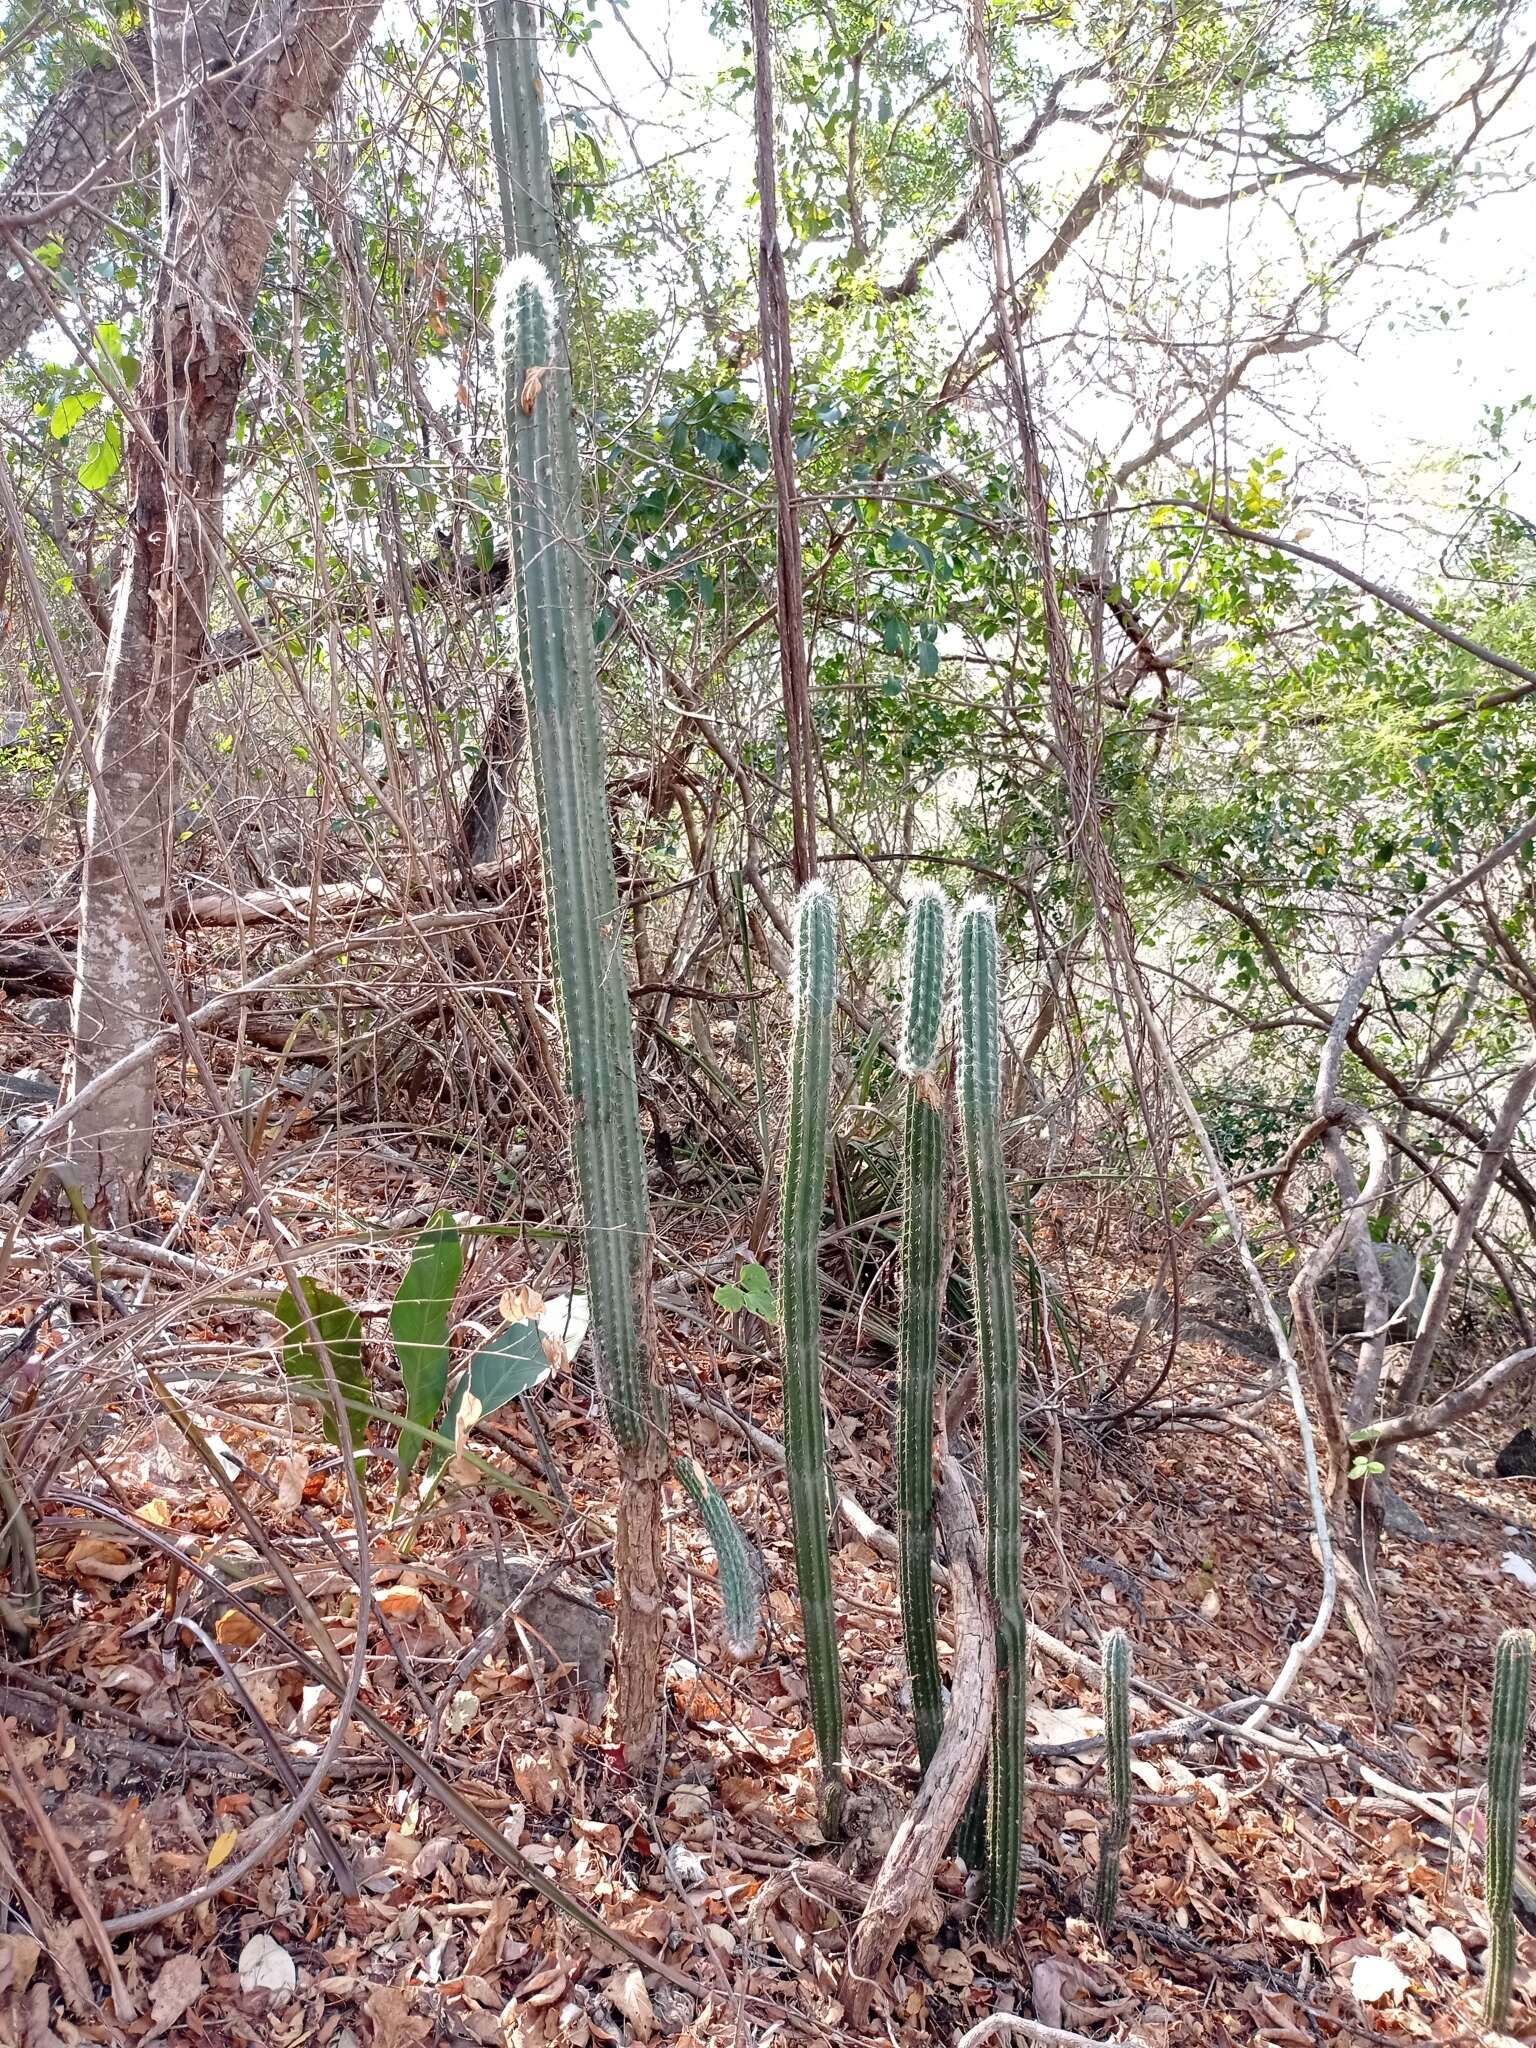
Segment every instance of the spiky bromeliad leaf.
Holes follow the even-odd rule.
[[[913,895],[908,912],[899,1066],[908,1079],[904,1132],[901,1245],[901,1300],[895,1444],[899,1584],[904,1640],[921,1768],[927,1770],[943,1731],[943,1691],[936,1632],[932,1571],[934,1405],[945,1263],[944,1176],[946,1137],[942,1095],[934,1076],[940,1048],[947,960],[947,906],[941,891],[927,885]]]
[[[451,1211],[437,1211],[417,1238],[410,1264],[390,1308],[390,1329],[406,1395],[406,1421],[400,1432],[398,1463],[402,1483],[415,1466],[422,1444],[421,1428],[432,1424],[441,1408],[449,1367],[452,1308],[463,1271],[463,1243]]]
[[[828,1168],[833,1030],[836,1001],[836,920],[834,902],[823,884],[812,881],[799,896],[794,916],[793,1023],[781,1214],[784,1435],[796,1570],[806,1648],[811,1715],[822,1772],[822,1827],[829,1836],[837,1832],[843,1793],[843,1716],[830,1558],[826,1442],[820,1355],[821,1295],[818,1254]]]
[[[1107,1812],[1099,1837],[1099,1857],[1093,1910],[1099,1925],[1106,1933],[1112,1928],[1117,1908],[1123,1853],[1130,1834],[1133,1787],[1130,1759],[1130,1683],[1132,1656],[1130,1641],[1123,1630],[1113,1629],[1104,1639],[1101,1654],[1101,1686],[1104,1729]]]
[[[1485,1900],[1490,1936],[1485,1965],[1484,2020],[1491,2029],[1502,2029],[1507,2017],[1516,1953],[1516,1926],[1512,1908],[1515,1866],[1518,1852],[1521,1779],[1530,1702],[1533,1638],[1528,1630],[1511,1629],[1502,1635],[1496,1647],[1488,1759],[1485,1870]]]
[[[989,1753],[987,1800],[988,1915],[993,1932],[1001,1940],[1011,1930],[1017,1906],[1026,1743],[1026,1621],[1020,1582],[1019,1352],[1011,1223],[1005,1175],[1001,1121],[1000,964],[995,914],[991,903],[978,897],[961,908],[958,931],[957,1006],[959,1030],[958,1095],[969,1200],[973,1278],[979,1354],[988,1576],[997,1618],[998,1688]]]
[[[735,1659],[742,1662],[753,1656],[757,1647],[760,1624],[758,1589],[759,1568],[756,1557],[720,1492],[687,1456],[679,1456],[674,1462],[674,1472],[697,1510],[716,1555],[722,1600],[726,1645]]]

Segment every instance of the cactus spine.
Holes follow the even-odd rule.
[[[920,1764],[925,1773],[938,1744],[943,1727],[943,1694],[936,1635],[932,1573],[934,1406],[945,1249],[943,1209],[945,1134],[942,1100],[936,1076],[942,1025],[947,946],[947,906],[941,890],[925,884],[911,898],[908,915],[899,1067],[908,1079],[905,1114],[896,1465],[896,1488],[900,1602]]]
[[[1099,1857],[1093,1909],[1099,1927],[1107,1933],[1115,1921],[1123,1854],[1130,1832],[1132,1800],[1129,1699],[1132,1651],[1125,1631],[1115,1628],[1104,1639],[1101,1654],[1101,1683],[1108,1813],[1099,1837]]]
[[[1485,1900],[1490,1936],[1486,1962],[1484,2018],[1489,2028],[1502,2029],[1507,2016],[1516,1951],[1516,1930],[1512,1907],[1514,1870],[1517,1852],[1521,1776],[1530,1700],[1533,1640],[1529,1630],[1508,1630],[1499,1638],[1495,1658],[1488,1767],[1485,1869]]]
[[[843,1722],[828,1532],[828,1485],[820,1352],[821,1296],[818,1253],[828,1167],[833,1026],[836,996],[836,920],[834,904],[823,883],[811,881],[799,896],[794,918],[793,1024],[781,1218],[784,1442],[791,1504],[794,1552],[806,1649],[811,1716],[822,1773],[821,1820],[828,1837],[837,1831],[843,1792],[842,1736]]]
[[[492,134],[509,256],[496,294],[495,325],[503,378],[511,579],[537,795],[543,882],[560,1017],[596,1366],[622,1469],[615,1568],[618,1601],[614,1714],[620,1740],[638,1757],[655,1747],[661,1610],[661,1495],[666,1466],[663,1401],[651,1375],[648,1216],[620,914],[605,791],[605,766],[570,383],[558,321],[552,186],[538,67],[538,24],[530,0],[491,0],[484,14]]]
[[[758,1594],[759,1562],[721,1494],[689,1457],[681,1456],[674,1461],[674,1473],[693,1502],[715,1551],[722,1598],[726,1644],[736,1661],[747,1661],[756,1651],[760,1624]]]
[[[1019,1346],[1014,1287],[1012,1232],[1004,1169],[1001,1127],[1001,1049],[999,950],[994,906],[977,897],[961,908],[958,933],[957,1007],[959,1028],[958,1092],[970,1211],[973,1277],[979,1353],[988,1579],[996,1612],[998,1687],[989,1754],[986,1829],[989,1922],[996,1938],[1011,1931],[1017,1905],[1026,1731],[1026,1622],[1020,1584]]]

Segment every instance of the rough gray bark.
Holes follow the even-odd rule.
[[[126,40],[119,58],[83,70],[49,103],[0,189],[0,217],[28,255],[53,242],[61,247],[61,266],[77,276],[97,250],[110,218],[118,186],[133,175],[134,152],[124,146],[145,117],[151,98],[148,34],[141,32]],[[0,269],[0,362],[16,354],[51,313],[45,295],[25,265],[13,260]]]
[[[315,132],[376,12],[377,0],[287,0],[255,11],[231,38],[224,0],[157,0],[149,21],[155,98],[166,109],[160,133],[162,256],[131,432],[127,530],[101,689],[77,957],[71,1095],[77,1095],[160,1024],[166,972],[160,941],[165,926],[175,755],[205,650],[208,595],[221,536],[225,455],[243,378],[248,325],[273,231]],[[70,1167],[89,1209],[102,1218],[129,1215],[142,1197],[152,1139],[153,1068],[144,1064],[89,1099],[71,1126]]]

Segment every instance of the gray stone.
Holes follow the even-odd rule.
[[[60,1084],[34,1069],[10,1073],[0,1072],[0,1109],[31,1108],[40,1106],[53,1107],[59,1102]]]
[[[71,1003],[65,998],[38,998],[18,1005],[18,1015],[36,1031],[67,1035],[71,1029]]]
[[[611,1655],[613,1618],[582,1592],[539,1564],[488,1553],[474,1553],[466,1562],[467,1578],[473,1592],[475,1617],[482,1628],[498,1622],[514,1602],[532,1645],[546,1669],[569,1667],[583,1690],[600,1691],[605,1686]]]

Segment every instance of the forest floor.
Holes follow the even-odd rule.
[[[114,2017],[92,1931],[61,1871],[109,1924],[205,1888],[251,1846],[325,1742],[333,1706],[249,1617],[167,1555],[175,1545],[282,1621],[292,1609],[249,1534],[152,1391],[149,1368],[172,1378],[347,1659],[356,1605],[343,1474],[277,1368],[274,1265],[217,1168],[176,1234],[175,1260],[118,1243],[83,1254],[76,1231],[24,1222],[0,1286],[0,1324],[14,1330],[61,1296],[27,1362],[42,1457],[66,1413],[76,1457],[39,1525],[43,1620],[0,1675],[15,1751],[5,1796],[0,2040],[408,2048],[410,2044],[665,2041],[692,2048],[789,2038],[854,2039],[835,2000],[841,1951],[915,1780],[890,1529],[889,1359],[851,1312],[827,1334],[835,1478],[875,1525],[841,1523],[835,1560],[853,1788],[848,1840],[820,1841],[782,1474],[736,1419],[779,1433],[773,1333],[713,1306],[711,1282],[732,1268],[718,1206],[679,1202],[661,1218],[663,1370],[679,1390],[674,1435],[717,1482],[764,1562],[764,1642],[752,1663],[726,1659],[712,1553],[679,1488],[669,1490],[668,1745],[659,1783],[637,1781],[604,1744],[597,1701],[561,1665],[601,1644],[615,1474],[581,1355],[484,1442],[525,1493],[446,1492],[409,1551],[391,1516],[393,1446],[377,1443],[367,1469],[378,1612],[362,1694],[547,1875],[694,1985],[644,1979],[506,1874],[360,1725],[351,1725],[313,1826],[215,1896],[115,1938],[122,2015]],[[1372,1730],[1352,1641],[1338,1621],[1264,1737],[1186,1723],[1264,1689],[1315,1609],[1318,1577],[1284,1395],[1227,1414],[1091,1437],[1069,1417],[1026,1475],[1026,1577],[1035,1625],[1024,1892],[1014,1941],[990,1942],[962,1865],[942,1866],[932,1911],[899,1952],[876,2038],[950,2043],[987,2014],[1012,2010],[1104,2040],[1162,2043],[1476,2039],[1483,1933],[1476,1856],[1445,1824],[1444,1794],[1481,1776],[1493,1639],[1536,1610],[1508,1555],[1536,1562],[1529,1484],[1489,1476],[1507,1415],[1402,1460],[1400,1521],[1385,1543],[1380,1594],[1404,1661],[1396,1725]],[[336,1128],[277,1206],[305,1267],[348,1293],[373,1333],[409,1241],[368,1242],[456,1194]],[[1090,1387],[1126,1355],[1155,1265],[1131,1216],[1058,1199],[1035,1222]],[[1119,1623],[1136,1645],[1137,1806],[1116,1932],[1107,1943],[1081,1912],[1098,1841],[1094,1664],[1102,1630]],[[480,1238],[459,1314],[491,1320],[505,1290],[568,1281],[559,1234]],[[1160,1400],[1195,1408],[1264,1384],[1266,1365],[1204,1324],[1186,1335]],[[521,1628],[497,1624],[496,1558],[546,1563]],[[1516,2031],[1536,2040],[1536,1971],[1517,1976]],[[5,1022],[0,1064],[19,1063],[20,1041]],[[165,1223],[183,1206],[181,1185],[160,1190]]]

